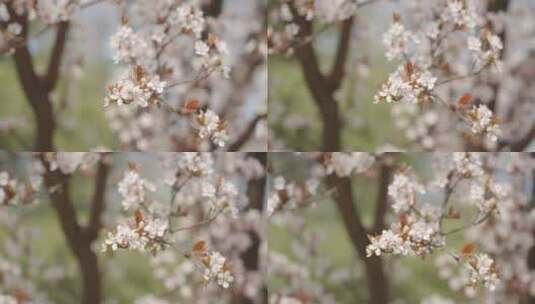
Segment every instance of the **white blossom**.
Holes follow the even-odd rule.
[[[207,282],[214,280],[220,286],[224,288],[229,288],[230,284],[234,281],[234,277],[229,270],[226,264],[226,259],[221,253],[217,252],[211,252],[206,259],[206,266],[204,274],[204,280]]]
[[[425,189],[422,185],[415,181],[413,179],[410,175],[405,172],[399,172],[394,175],[392,183],[388,186],[388,194],[393,202],[392,207],[396,213],[404,212],[408,210],[417,203],[417,195],[425,193]]]
[[[387,49],[386,56],[388,60],[402,59],[404,55],[408,52],[408,45],[411,40],[412,36],[411,32],[406,30],[404,26],[399,22],[393,22],[388,31],[383,34],[383,43]]]
[[[470,273],[470,280],[472,284],[476,284],[481,283],[485,287],[492,291],[494,290],[499,282],[499,280],[494,260],[490,256],[486,254],[477,254],[469,259],[466,265]]]
[[[207,111],[202,112],[197,115],[198,129],[198,134],[199,138],[203,139],[207,138],[214,142],[217,146],[222,147],[226,144],[228,137],[225,127],[225,124],[219,117],[216,113],[210,110],[205,110]]]
[[[138,170],[129,170],[125,172],[122,180],[118,184],[118,190],[123,198],[122,203],[123,207],[125,210],[138,208],[138,205],[145,202],[145,190],[155,191],[155,187],[149,182],[141,177],[137,171]]]
[[[468,112],[468,116],[470,120],[471,124],[472,132],[476,134],[480,134],[487,135],[485,136],[495,143],[501,134],[501,130],[496,120],[492,111],[486,106],[481,104],[480,106],[475,106]]]

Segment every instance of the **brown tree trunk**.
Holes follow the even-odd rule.
[[[60,74],[60,68],[66,46],[69,28],[69,22],[61,22],[56,25],[56,36],[48,63],[46,72],[42,75],[38,75],[34,66],[33,59],[27,45],[29,42],[29,23],[27,14],[18,15],[9,3],[6,7],[12,19],[22,26],[21,39],[21,43],[15,47],[14,58],[18,79],[26,98],[32,109],[35,120],[35,125],[36,131],[35,138],[34,151],[45,152],[54,150],[53,137],[56,125],[52,103],[50,98],[50,94],[54,89],[57,84]]]
[[[85,304],[97,304],[101,302],[101,279],[97,255],[93,250],[92,245],[98,236],[98,232],[101,227],[101,216],[105,208],[105,196],[104,198],[109,167],[105,155],[103,155],[99,163],[95,179],[95,191],[91,205],[90,223],[86,226],[82,226],[78,223],[76,211],[71,200],[69,182],[70,176],[62,174],[59,170],[46,172],[44,176],[44,181],[47,189],[54,189],[49,191],[49,196],[52,204],[55,210],[68,245],[78,264],[81,274],[83,290],[83,297],[81,302]],[[47,168],[47,163],[43,159],[43,163]]]
[[[83,304],[96,304],[100,303],[101,299],[101,282],[97,256],[91,248],[91,242],[83,242],[78,260],[79,266],[82,272],[83,280],[84,293],[83,294]]]
[[[245,268],[249,271],[259,271],[263,273],[263,269],[260,269],[260,253],[262,242],[261,237],[254,231],[250,231],[249,236],[251,239],[251,246],[241,255]],[[249,180],[247,188],[247,196],[249,200],[249,208],[256,210],[262,213],[266,187],[266,178],[265,175],[258,179]],[[258,298],[253,300],[244,296],[243,294],[238,296],[238,298],[234,303],[251,304],[267,304],[268,298],[268,292],[265,283]],[[267,166],[267,153],[249,153],[249,156],[254,158],[260,162],[265,169]],[[262,223],[263,227],[266,223]]]
[[[55,125],[51,102],[46,91],[43,86],[40,78],[34,72],[31,56],[26,46],[16,49],[14,56],[18,78],[26,98],[32,109],[36,124],[36,130],[34,151],[44,152],[54,150],[53,140],[53,136]]]
[[[351,182],[350,178],[341,178],[335,175],[331,175],[327,177],[327,182],[330,188],[336,189],[334,196],[338,209],[349,237],[360,258],[364,262],[369,295],[369,303],[376,304],[384,304],[388,303],[389,295],[389,288],[388,279],[384,271],[382,259],[378,257],[366,257],[366,246],[369,244],[368,233],[362,222],[358,211],[354,204],[354,199],[352,191]]]
[[[319,63],[315,50],[310,41],[295,49],[296,57],[300,62],[305,82],[313,97],[313,101],[320,113],[322,124],[322,152],[334,152],[342,150],[341,132],[342,128],[342,121],[339,111],[339,105],[334,96],[336,91],[341,87],[345,73],[345,64],[348,57],[353,20],[349,18],[342,23],[335,59],[329,73],[325,73],[320,70]],[[341,178],[331,174],[326,180],[329,187],[336,190],[334,198],[346,229],[354,247],[365,266],[369,295],[369,301],[373,304],[386,304],[388,300],[388,280],[383,268],[382,260],[378,257],[366,258],[366,247],[369,242],[366,230],[361,221],[358,211],[355,207],[350,178]],[[313,35],[312,23],[299,15],[294,7],[290,6],[295,20],[299,24],[300,30],[299,37],[305,41]]]

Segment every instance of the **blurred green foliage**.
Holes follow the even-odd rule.
[[[20,208],[17,212],[22,211],[21,222],[21,227],[37,229],[38,237],[31,244],[32,255],[42,260],[48,265],[58,265],[65,269],[69,275],[64,279],[51,286],[49,282],[41,281],[35,282],[41,291],[46,291],[50,299],[55,303],[62,304],[79,303],[80,297],[83,292],[81,278],[78,266],[66,241],[55,211],[45,193],[39,193],[39,203],[33,206],[25,207],[3,207],[7,208]],[[95,249],[99,257],[99,264],[102,275],[102,282],[104,299],[118,301],[108,303],[132,303],[137,298],[149,293],[157,294],[163,292],[163,286],[155,277],[149,263],[149,257],[138,252],[120,251],[112,253],[100,253],[100,246],[106,230],[102,230],[100,239],[94,243]],[[70,194],[80,222],[84,223],[88,221],[90,202],[94,187],[93,177],[77,174],[72,176],[70,187]],[[28,171],[28,154],[24,154],[13,157],[6,153],[0,153],[0,170],[7,170],[12,173],[16,172],[20,179],[25,180],[25,175]],[[107,193],[108,209],[114,209],[113,204],[119,204],[119,199],[112,193]],[[0,244],[3,244],[8,232],[6,228],[0,225]],[[127,159],[126,154],[115,154],[115,162],[119,164]],[[109,183],[116,182],[118,172],[114,172]]]
[[[350,59],[346,65],[346,75],[342,87],[336,94],[342,119],[342,146],[344,151],[371,151],[388,144],[400,147],[406,146],[406,141],[393,123],[390,113],[391,105],[373,104],[373,97],[380,86],[387,78],[389,72],[395,68],[386,62],[382,53],[378,52],[378,47],[366,40],[360,40],[357,48],[352,48],[350,52],[354,58],[365,58],[368,62],[369,74],[364,78],[357,73],[358,66],[351,65],[354,60]],[[269,82],[270,129],[276,141],[282,141],[287,149],[301,151],[314,151],[319,149],[321,145],[321,119],[308,88],[304,80],[300,64],[293,55],[289,56],[275,55],[269,57]],[[316,38],[315,44],[322,70],[327,70],[331,63],[338,33],[334,31],[327,31]],[[297,119],[301,123],[288,125],[284,122]]]
[[[57,127],[54,140],[57,150],[64,151],[87,151],[98,146],[102,146],[112,149],[119,147],[104,115],[103,101],[106,88],[106,84],[109,74],[109,63],[104,60],[82,67],[83,73],[80,80],[74,79],[69,75],[63,75],[57,88],[53,93],[53,102],[56,113]],[[13,60],[9,56],[5,56],[0,59],[0,81],[2,85],[0,89],[0,119],[16,119],[21,121],[22,125],[15,128],[16,134],[10,133],[0,133],[0,148],[7,150],[21,150],[30,151],[34,143],[35,125],[33,113],[19,83]],[[45,56],[41,55],[35,58],[37,69],[44,70]],[[72,91],[66,94],[67,85]]]
[[[312,206],[295,212],[303,217],[305,221],[305,229],[311,229],[320,232],[323,236],[317,247],[317,255],[328,259],[335,269],[351,269],[355,275],[355,279],[351,280],[346,286],[339,286],[331,282],[325,277],[320,281],[336,298],[340,303],[367,303],[367,293],[366,280],[363,269],[364,264],[353,247],[337,209],[335,202],[329,198],[322,198]],[[403,303],[418,303],[425,297],[436,294],[454,299],[459,303],[463,303],[463,298],[448,287],[448,282],[438,276],[438,269],[435,265],[435,257],[443,253],[460,250],[464,241],[462,233],[448,236],[446,248],[424,259],[413,257],[388,257],[384,258],[387,276],[389,277],[391,298],[406,301]],[[365,226],[369,227],[373,220],[378,185],[376,176],[368,176],[358,175],[353,178],[353,192],[356,204]],[[310,165],[289,154],[283,153],[272,153],[270,157],[273,165],[273,177],[283,175],[289,180],[304,181],[309,173]],[[298,261],[293,252],[292,246],[295,236],[283,227],[273,223],[268,227],[268,245],[270,250],[284,254],[292,261]],[[429,163],[429,154],[421,153],[400,155],[399,162],[412,165],[418,173],[431,178]],[[463,210],[463,220],[445,220],[446,231],[458,226],[462,221],[470,219],[473,210]],[[275,290],[285,284],[280,278],[269,277],[268,287]],[[390,210],[387,217],[387,224],[394,220]]]

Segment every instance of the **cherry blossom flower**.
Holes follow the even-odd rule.
[[[396,213],[406,212],[411,208],[417,203],[417,196],[425,193],[425,189],[422,185],[415,181],[413,177],[410,174],[410,172],[399,172],[394,175],[392,183],[388,186],[388,194],[394,203],[392,207]]]
[[[468,112],[468,116],[471,122],[472,132],[476,134],[483,134],[487,136],[491,141],[496,142],[498,138],[501,134],[501,130],[498,124],[497,125],[497,120],[493,113],[489,110],[487,106],[483,105],[478,105],[480,106],[475,106]]]
[[[470,272],[470,280],[472,284],[482,284],[491,291],[495,289],[497,284],[499,281],[496,266],[494,260],[490,258],[490,256],[486,254],[478,254],[469,258],[467,262],[467,266]]]
[[[414,103],[420,103],[426,101],[430,98],[431,91],[434,87],[437,80],[429,71],[422,70],[410,63],[409,63],[404,66],[400,66],[396,72],[390,75],[389,79],[382,86],[381,90],[374,96],[374,103],[379,103],[383,102],[390,103],[404,101]]]
[[[228,288],[234,279],[226,263],[226,258],[218,252],[211,252],[205,257],[203,261],[206,266],[204,273],[204,281],[208,282],[213,280],[217,282],[217,284],[224,288]]]
[[[217,114],[211,110],[207,110],[207,111],[199,113],[197,116],[198,130],[198,134],[199,138],[203,139],[207,138],[213,141],[216,145],[221,147],[225,145],[226,141],[228,140],[228,136],[225,127],[225,122],[221,120]]]
[[[133,209],[139,208],[139,205],[145,202],[145,190],[155,191],[155,186],[151,183],[144,179],[140,176],[136,169],[131,169],[125,172],[123,179],[118,183],[118,190],[121,195],[123,199],[122,203],[124,210]]]
[[[388,30],[388,31],[383,34],[383,43],[387,48],[386,56],[388,60],[401,59],[407,54],[409,44],[413,38],[412,32],[406,30],[402,23],[394,21]]]

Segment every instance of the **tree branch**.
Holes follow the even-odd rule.
[[[32,59],[32,57],[26,44],[24,43],[15,48],[14,58],[17,75],[25,96],[32,109],[36,122],[37,133],[35,139],[35,147],[34,151],[51,151],[54,149],[53,144],[53,134],[55,127],[54,115],[51,103],[47,92],[43,90],[43,80],[37,75]],[[16,14],[12,7],[8,5],[7,7],[11,17],[22,25],[22,32],[21,37],[25,42],[28,38],[28,20],[26,15],[20,16]]]
[[[341,150],[341,122],[338,105],[334,97],[334,88],[320,69],[318,59],[314,47],[310,41],[295,49],[296,56],[300,63],[307,87],[311,93],[322,119],[322,150],[332,152]],[[294,19],[300,28],[299,37],[304,39],[312,34],[312,22],[299,15],[295,7],[290,6]]]
[[[206,16],[215,17],[213,18],[218,17],[221,13],[223,9],[223,0],[211,0],[202,5],[202,10]]]
[[[381,164],[380,171],[379,184],[379,188],[377,197],[373,230],[376,233],[380,233],[385,227],[385,216],[388,209],[388,188],[390,181],[392,170],[391,166],[387,164]]]
[[[351,183],[351,179],[346,177],[342,178],[332,174],[327,177],[327,184],[331,187],[335,188],[336,192],[334,198],[336,202],[346,230],[360,258],[366,266],[366,275],[369,293],[369,303],[378,304],[384,304],[388,303],[388,283],[387,278],[384,272],[382,261],[380,257],[372,257],[368,258],[366,255],[366,246],[369,244],[368,233],[361,220],[360,215],[354,203]]]
[[[81,299],[83,304],[100,304],[101,296],[100,274],[98,266],[98,259],[92,248],[92,241],[87,238],[77,220],[76,212],[70,196],[69,185],[69,176],[65,175],[58,170],[54,171],[47,170],[44,175],[44,182],[49,192],[49,197],[58,217],[63,233],[70,248],[78,263],[83,283],[83,296]],[[46,168],[48,168],[48,162],[41,156],[41,161]]]
[[[234,152],[239,151],[242,146],[248,141],[253,134],[255,130],[258,123],[262,120],[267,118],[267,114],[260,114],[262,115],[257,115],[248,125],[245,130],[236,140],[236,141],[229,145],[228,150],[230,152]]]
[[[56,33],[56,38],[52,52],[49,61],[47,71],[44,77],[44,87],[45,91],[50,92],[53,90],[58,81],[60,72],[62,58],[64,57],[64,53],[69,27],[69,22],[59,22]]]
[[[529,130],[522,136],[514,140],[502,140],[498,143],[500,148],[509,147],[509,150],[513,152],[520,152],[525,150],[535,137],[535,124],[533,124]]]
[[[262,266],[260,259],[262,244],[262,236],[254,229],[250,229],[248,232],[251,242],[249,247],[241,255],[244,266],[247,271],[256,272],[263,272]],[[266,177],[265,175],[257,179],[252,179],[247,182],[247,197],[249,201],[248,209],[262,212],[266,188]],[[266,303],[268,298],[268,292],[267,287],[264,283],[260,289],[259,296],[256,301],[247,297],[245,294],[240,294],[233,303],[247,304],[260,303]],[[267,166],[267,153],[249,153],[248,156],[254,158],[259,161],[265,170]],[[260,229],[265,230],[265,223],[263,215]]]
[[[105,195],[107,182],[110,169],[110,165],[108,163],[107,154],[102,155],[98,165],[97,172],[95,178],[95,188],[91,205],[91,211],[89,224],[86,228],[86,235],[88,239],[92,241],[96,239],[100,230],[102,226],[101,216],[104,211],[106,202],[105,199]]]
[[[49,192],[49,196],[58,216],[63,232],[64,232],[71,250],[77,254],[79,253],[80,248],[79,244],[82,241],[80,237],[81,233],[81,228],[77,220],[77,215],[73,205],[70,199],[69,182],[68,176],[63,175],[60,171],[56,170],[57,171],[47,171],[44,176],[45,185]],[[43,163],[46,168],[48,165],[44,160]]]
[[[345,66],[348,58],[351,34],[354,21],[353,17],[342,22],[342,28],[341,33],[339,39],[338,46],[334,63],[329,76],[329,82],[333,91],[337,90],[340,86],[345,75]]]

